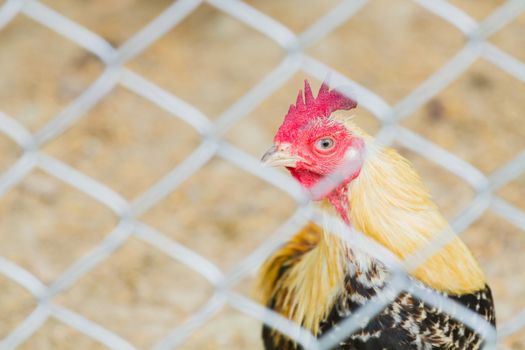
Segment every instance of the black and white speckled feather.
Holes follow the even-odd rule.
[[[434,349],[456,350],[465,349],[479,349],[483,343],[483,339],[475,332],[449,315],[425,303],[408,293],[404,292],[397,296],[393,302],[363,328],[355,333],[348,336],[337,348],[342,350],[381,349],[429,350]],[[384,285],[389,273],[379,262],[372,262],[366,271],[360,271],[353,268],[346,274],[344,286],[326,318],[320,322],[318,336],[321,336],[349,316],[358,308],[366,303],[380,291],[384,289]],[[495,326],[495,315],[490,288],[486,285],[485,289],[469,294],[447,296],[479,314]],[[276,333],[268,327],[263,327],[263,338],[266,349],[300,349],[294,342]],[[288,291],[283,290],[276,293],[268,306],[274,309],[279,304],[275,302]],[[281,277],[286,275],[287,270],[285,266],[280,272]]]

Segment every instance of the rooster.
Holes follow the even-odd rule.
[[[313,193],[312,189],[349,158],[358,164],[336,187],[313,199],[322,203],[322,207],[388,249],[400,259],[404,259],[426,245],[440,232],[453,233],[410,163],[393,149],[382,147],[356,125],[346,111],[355,108],[357,103],[352,99],[323,83],[316,98],[305,80],[304,93],[300,90],[295,104],[291,105],[274,139],[274,144],[263,157],[262,162],[271,166],[284,166],[301,186]],[[259,274],[259,288],[265,305],[305,328],[315,336],[320,337],[384,289],[390,274],[387,266],[378,260],[354,248],[341,238],[330,233],[328,225],[321,227],[314,223],[309,223],[264,263]],[[366,325],[339,343],[337,349],[480,349],[484,343],[482,337],[464,324],[437,308],[423,302],[405,290],[397,295],[389,305]],[[462,241],[455,235],[449,243],[410,273],[411,279],[460,303],[495,326],[495,313],[491,291],[476,260]],[[265,349],[299,349],[299,344],[265,325],[262,334]]]

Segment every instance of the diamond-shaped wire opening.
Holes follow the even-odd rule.
[[[463,38],[460,32],[448,23],[412,2],[401,0],[373,0],[341,26],[307,50],[313,56],[378,94],[393,104],[404,97],[444,64],[463,46]],[[418,64],[413,64],[415,58]]]
[[[417,111],[409,118],[403,124],[487,173],[492,172],[513,158],[519,150],[525,148],[525,128],[523,128],[523,116],[521,111],[525,109],[525,101],[522,97],[525,93],[525,86],[519,81],[493,65],[483,61],[477,61],[470,69],[447,88],[440,93],[431,101]]]
[[[293,75],[285,84],[266,99],[253,111],[247,116],[233,126],[226,134],[225,139],[248,152],[256,158],[260,158],[264,153],[273,143],[273,138],[278,129],[281,124],[290,104],[294,103],[299,89],[303,89],[304,83],[304,78],[309,80],[315,95],[317,92],[321,82],[303,72],[300,72]],[[347,112],[350,115],[354,115],[356,123],[370,134],[375,134],[379,129],[379,122],[365,109],[358,106],[357,109]]]
[[[0,274],[0,289],[1,293],[0,304],[0,313],[3,317],[0,317],[0,339],[4,338],[12,331],[33,311],[36,306],[36,302],[33,296],[25,289],[16,283],[4,276]]]
[[[450,221],[467,208],[474,197],[474,190],[464,181],[445,169],[441,166],[429,160],[423,156],[406,148],[395,145],[401,154],[411,162],[425,185],[429,190],[432,198],[438,206],[445,217]]]
[[[275,67],[284,56],[283,51],[273,41],[246,25],[206,4],[203,4],[173,29],[157,41],[129,64],[132,69],[192,104],[210,116],[217,116],[244,94],[270,70]]]
[[[0,254],[25,268],[46,283],[51,282],[70,265],[93,248],[112,228],[116,222],[114,215],[108,208],[83,193],[40,171],[36,170],[28,175],[25,179],[0,199]]]
[[[525,198],[525,172],[517,178],[501,188],[496,193],[517,207],[524,211],[525,211],[525,203],[523,199]]]
[[[460,235],[464,240],[480,263],[490,285],[494,296],[498,321],[500,325],[511,319],[525,308],[525,263],[525,257],[522,253],[525,249],[525,231],[518,229],[507,221],[493,213],[489,210],[469,228]]]
[[[175,166],[186,158],[197,146],[200,141],[198,134],[186,123],[146,100],[123,88],[117,87],[86,115],[62,135],[58,137],[44,148],[46,152],[62,160],[90,176],[106,184],[129,199],[137,196],[159,180]]]
[[[253,349],[262,349],[260,335],[261,323],[257,320],[241,313],[235,310],[230,307],[226,307],[196,331],[183,343],[178,348],[183,350],[204,349],[228,349],[232,350]]]
[[[66,325],[59,321],[50,318],[27,340],[18,348],[23,350],[36,349],[53,349],[57,350],[78,349],[103,350],[109,349],[107,347],[95,340]]]
[[[522,14],[512,22],[508,24],[496,33],[490,37],[489,41],[493,43],[499,47],[512,55],[523,62],[525,62],[525,44],[523,38],[523,33],[525,33],[525,14]]]
[[[20,149],[13,140],[6,136],[0,133],[0,176],[5,171],[12,165],[14,164],[21,154],[21,150]]]
[[[85,275],[70,289],[57,297],[56,301],[105,327],[141,348],[147,348],[166,335],[174,328],[179,325],[205,303],[212,293],[211,285],[201,276],[186,266],[173,260],[147,244],[131,237],[127,242],[107,259]]]
[[[101,36],[114,45],[119,45],[132,36],[158,15],[174,1],[171,0],[149,1],[136,1],[132,0],[112,1],[102,4],[96,1],[90,1],[75,3],[65,0],[44,0],[43,2],[58,12]]]
[[[489,211],[461,235],[480,262],[486,274],[488,282],[491,286],[495,302],[500,332],[500,343],[510,349],[522,349],[525,344],[525,326],[521,325],[509,335],[502,336],[501,331],[508,327],[515,328],[514,318],[522,312],[525,302],[524,293],[521,281],[525,279],[524,272],[525,261],[522,253],[525,243],[525,231],[518,229],[507,221]]]
[[[477,20],[481,20],[493,13],[493,11],[506,2],[505,0],[490,0],[482,1],[460,0],[446,0],[453,5],[459,8]]]
[[[223,271],[227,271],[273,233],[275,229],[291,215],[295,208],[295,202],[285,194],[269,184],[243,171],[223,160],[214,158],[172,193],[143,215],[144,220],[184,245],[209,259],[220,267]]]
[[[303,1],[303,0],[276,1],[256,0],[246,0],[244,1],[265,14],[270,16],[283,24],[295,32],[298,33],[305,30],[319,19],[320,15],[329,11],[342,1],[336,0],[332,0],[319,2],[314,0]]]
[[[2,79],[0,83],[0,105],[2,110],[31,130],[36,131],[57,114],[84,91],[99,75],[102,71],[102,64],[93,55],[51,30],[19,14],[0,33],[0,75]]]

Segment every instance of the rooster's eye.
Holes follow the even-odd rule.
[[[334,147],[335,143],[335,142],[332,138],[326,137],[324,138],[318,139],[315,143],[315,148],[319,151],[324,152],[329,151]]]

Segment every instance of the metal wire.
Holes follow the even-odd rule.
[[[31,314],[0,342],[0,349],[12,349],[21,344],[39,329],[48,318],[55,318],[110,348],[117,349],[135,349],[133,345],[107,329],[62,306],[53,303],[53,298],[98,265],[131,237],[136,237],[199,273],[215,287],[215,294],[184,323],[154,345],[152,349],[171,349],[182,343],[226,304],[277,329],[293,338],[307,349],[329,349],[378,313],[402,290],[407,290],[428,303],[442,309],[473,328],[485,337],[487,348],[494,348],[498,342],[525,327],[525,310],[498,329],[498,339],[494,328],[473,312],[414,282],[406,275],[446,244],[451,235],[439,234],[433,242],[417,254],[402,261],[378,244],[340,222],[337,218],[327,218],[333,225],[333,231],[356,247],[393,267],[393,274],[386,290],[330,332],[317,340],[306,330],[254,301],[233,291],[234,284],[252,272],[280,245],[308,220],[325,220],[308,202],[308,197],[294,181],[274,170],[261,168],[259,161],[221,138],[224,133],[252,111],[300,69],[322,81],[330,71],[333,84],[349,86],[354,97],[382,123],[377,138],[385,144],[397,142],[453,173],[471,185],[476,193],[472,203],[450,224],[458,234],[467,228],[489,208],[514,225],[525,230],[525,213],[496,195],[495,191],[525,172],[525,151],[487,177],[472,165],[401,125],[401,121],[422,106],[465,72],[476,59],[481,58],[491,62],[525,83],[525,64],[486,41],[488,37],[525,11],[525,0],[509,0],[479,24],[462,10],[443,0],[413,0],[420,6],[459,29],[465,35],[466,44],[456,55],[407,96],[393,106],[371,91],[305,53],[304,49],[322,38],[355,15],[367,4],[366,0],[344,0],[298,36],[273,18],[242,2],[233,0],[178,0],[117,49],[96,34],[39,1],[23,0],[8,0],[0,9],[0,30],[17,16],[26,16],[53,30],[97,56],[106,66],[104,72],[84,92],[47,124],[34,134],[8,115],[0,111],[0,131],[19,145],[23,152],[15,164],[0,176],[0,196],[8,191],[34,169],[38,168],[93,198],[111,209],[119,218],[118,224],[90,253],[73,264],[49,286],[19,265],[0,256],[0,273],[29,291],[38,303]],[[80,119],[117,85],[123,86],[160,107],[194,128],[201,136],[202,142],[186,159],[131,203],[111,189],[85,174],[40,151],[40,147],[58,136]],[[214,156],[220,157],[288,193],[297,203],[297,211],[272,236],[226,275],[210,261],[139,220],[138,216],[175,190],[184,181],[206,164]],[[138,74],[123,66],[198,8],[203,3],[207,3],[258,31],[280,45],[287,53],[282,62],[214,121],[190,104]]]

